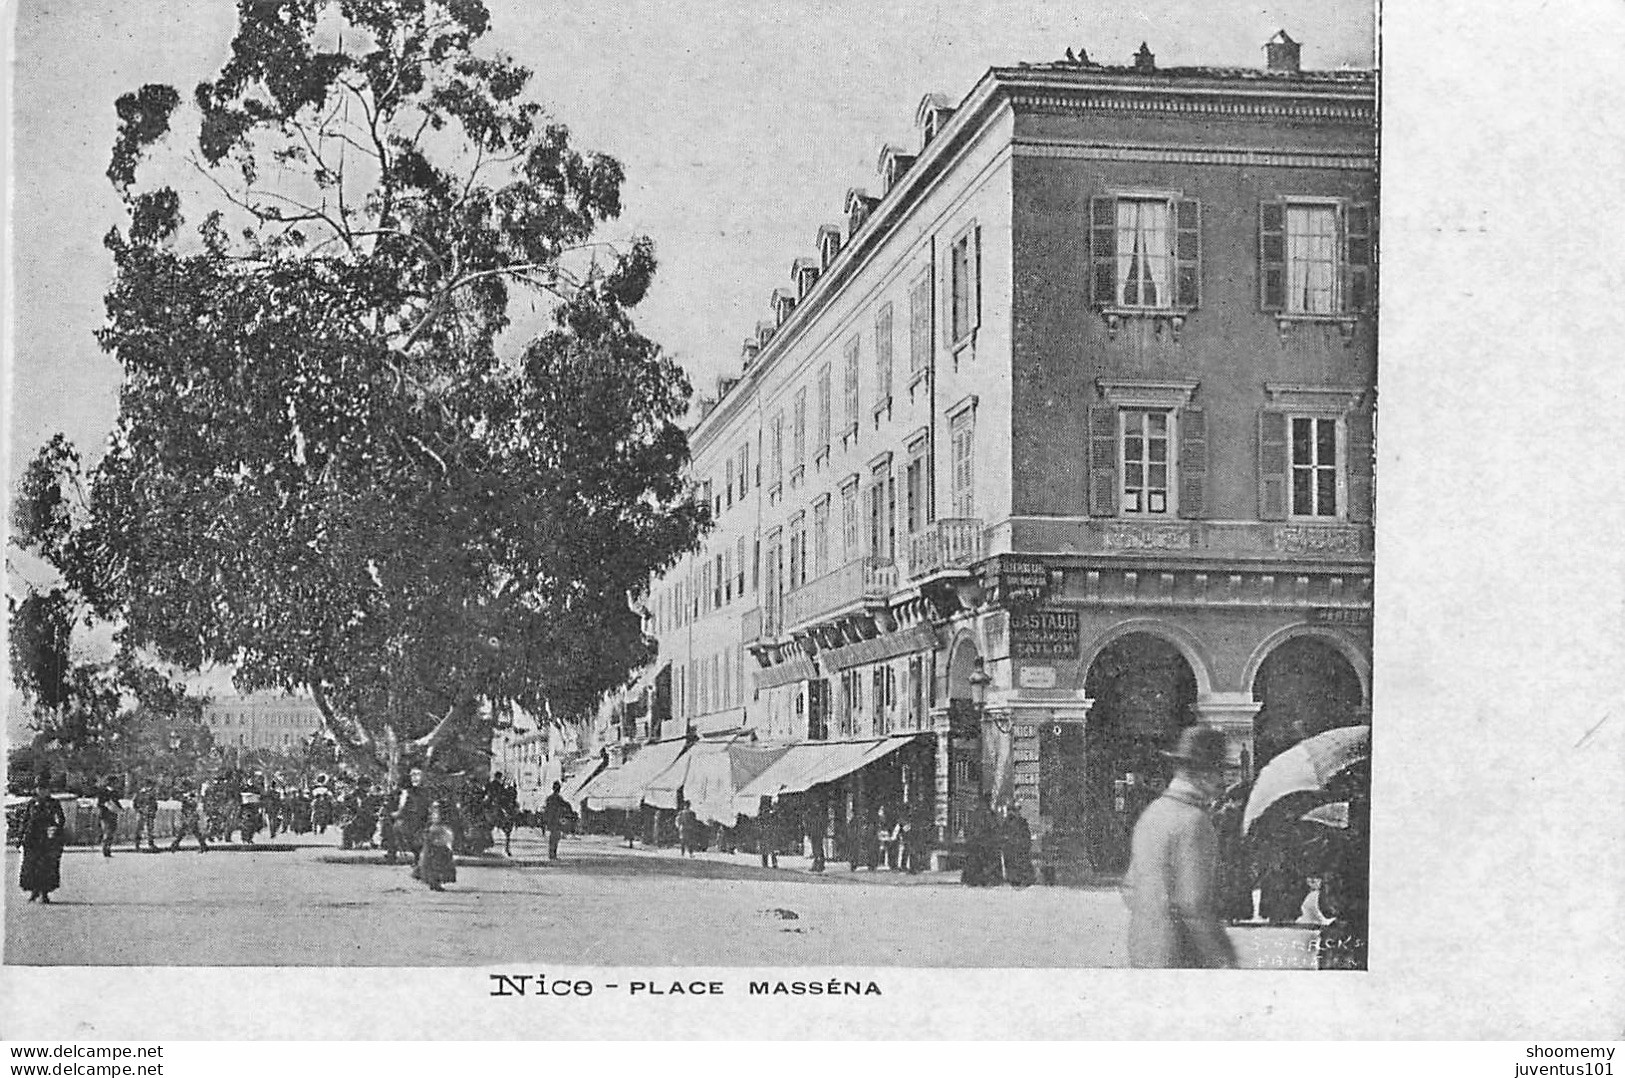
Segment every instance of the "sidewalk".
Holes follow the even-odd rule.
[[[761,868],[759,853],[741,851],[731,854],[709,849],[684,857],[676,846],[651,847],[639,842],[635,848],[628,849],[622,836],[590,834],[565,836],[560,855],[567,858],[573,850],[589,851],[595,856],[661,859],[665,860],[706,862],[753,870],[768,878],[849,878],[858,882],[900,886],[926,886],[959,885],[959,871],[907,873],[884,868],[852,870],[846,861],[827,861],[824,873],[811,873],[811,857],[800,855],[780,855],[778,868]],[[516,831],[515,846],[517,855],[520,840]]]

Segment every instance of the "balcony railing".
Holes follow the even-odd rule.
[[[803,625],[825,616],[867,601],[883,601],[898,589],[899,576],[896,564],[889,560],[862,558],[852,561],[788,593],[785,599],[784,626],[788,628]]]
[[[926,526],[925,530],[910,537],[908,575],[912,581],[945,570],[967,568],[984,557],[983,524],[980,518],[949,518],[938,520]]]

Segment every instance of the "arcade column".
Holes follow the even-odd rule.
[[[1198,721],[1216,727],[1225,735],[1229,775],[1231,779],[1252,780],[1255,770],[1254,763],[1255,757],[1254,740],[1255,720],[1263,705],[1249,694],[1236,692],[1217,692],[1199,696],[1195,706]]]

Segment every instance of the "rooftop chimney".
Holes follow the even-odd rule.
[[[1301,44],[1292,39],[1283,28],[1277,32],[1265,45],[1267,56],[1267,70],[1271,72],[1296,73],[1300,72],[1300,54]]]
[[[1150,73],[1155,71],[1155,55],[1150,51],[1147,42],[1143,42],[1134,58],[1134,67],[1137,72]]]

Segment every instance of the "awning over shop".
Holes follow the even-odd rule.
[[[649,781],[643,789],[643,802],[654,807],[672,810],[678,809],[678,793],[685,785],[696,760],[725,756],[732,737],[717,740],[703,740],[696,742],[690,750],[680,755],[672,764]]]
[[[581,769],[563,782],[561,796],[573,806],[579,807],[583,794],[590,783],[607,769],[601,766],[601,761],[592,761],[583,765]]]
[[[917,735],[849,742],[800,744],[793,746],[756,778],[739,790],[734,799],[736,814],[754,817],[758,813],[760,798],[803,792],[821,784],[839,779],[909,744]]]
[[[582,791],[586,807],[593,810],[636,810],[642,805],[647,784],[670,767],[690,744],[685,738],[647,745],[621,767],[604,771]]]
[[[746,740],[735,740],[722,751],[698,755],[695,751],[686,755],[692,757],[686,778],[685,793],[700,821],[731,827],[738,823],[734,800],[738,791],[749,784],[789,750],[785,747],[762,748]]]

